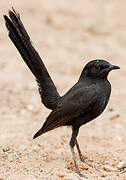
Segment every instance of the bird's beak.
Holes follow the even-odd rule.
[[[120,69],[120,67],[119,66],[111,65],[109,68],[110,72],[111,70]]]

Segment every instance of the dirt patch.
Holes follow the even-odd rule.
[[[18,1],[14,0],[13,2],[1,0],[0,17],[1,26],[0,31],[0,116],[0,180],[17,180],[21,179],[26,180],[46,179],[55,180],[63,179],[66,180],[80,179],[70,168],[74,168],[69,147],[69,142],[71,134],[71,130],[65,127],[57,129],[46,134],[35,140],[32,140],[33,135],[42,125],[50,111],[41,104],[36,83],[31,73],[22,60],[16,49],[10,41],[7,35],[2,15],[7,14],[9,7],[14,6],[20,13],[23,21],[37,49],[40,53],[60,93],[63,94],[77,81],[81,71],[86,63],[90,60],[98,58],[106,59],[112,63],[120,66],[122,70],[112,72],[109,76],[112,86],[112,94],[108,105],[104,113],[95,120],[80,128],[78,139],[86,161],[95,167],[91,168],[84,164],[78,161],[81,171],[91,180],[126,180],[126,120],[125,122],[126,113],[125,107],[126,107],[126,50],[126,10],[125,1],[120,1],[78,0],[65,1],[53,0],[52,2],[48,0],[26,1]]]

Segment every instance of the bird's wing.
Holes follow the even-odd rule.
[[[46,107],[50,109],[54,109],[58,102],[59,102],[60,96],[44,64],[41,58],[38,53],[34,47],[32,42],[26,30],[25,29],[23,24],[20,18],[20,16],[13,8],[12,11],[9,11],[9,17],[8,17],[5,15],[4,14],[5,24],[9,32],[9,37],[12,41],[18,50],[23,59],[31,71],[34,75],[38,84],[39,88],[39,92],[43,103]]]
[[[72,120],[83,115],[85,113],[92,108],[97,99],[97,95],[94,84],[88,87],[81,87],[75,90],[73,90],[66,94],[61,101],[57,106],[55,110],[53,110],[47,118],[47,119],[40,130],[35,134],[34,138],[35,138],[44,133],[51,130],[66,124]]]

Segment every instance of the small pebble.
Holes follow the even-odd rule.
[[[109,111],[112,112],[115,110],[113,108],[109,108]]]
[[[114,120],[120,117],[120,115],[118,114],[113,115],[111,118],[110,116],[110,120]]]
[[[1,166],[3,164],[5,163],[2,161],[0,161]]]
[[[105,165],[104,168],[104,170],[108,172],[114,171],[118,170],[117,169],[109,165]]]
[[[56,174],[59,176],[57,177],[63,178],[64,177],[64,173],[60,172]]]
[[[11,163],[13,161],[13,157],[9,155],[8,154],[8,159]]]
[[[125,169],[126,167],[126,161],[120,161],[117,166],[119,170]]]
[[[3,152],[7,152],[11,150],[10,149],[9,147],[5,147],[1,150],[3,150]]]
[[[31,111],[33,110],[33,106],[29,104],[28,106],[27,104],[27,109]]]

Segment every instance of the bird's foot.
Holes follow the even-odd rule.
[[[82,162],[88,166],[96,170],[97,171],[99,171],[96,167],[86,162],[83,156],[81,156],[80,159],[81,163]]]
[[[78,175],[83,178],[88,179],[88,177],[87,177],[81,173],[79,169],[76,170],[77,175]]]
[[[93,168],[93,166],[85,161],[84,157],[82,155],[80,158],[80,161],[84,163],[88,166],[92,168]]]
[[[73,170],[73,168],[70,168],[70,167],[66,169],[70,170],[75,173],[80,177],[84,179],[88,179],[88,177],[82,174],[79,169]]]

